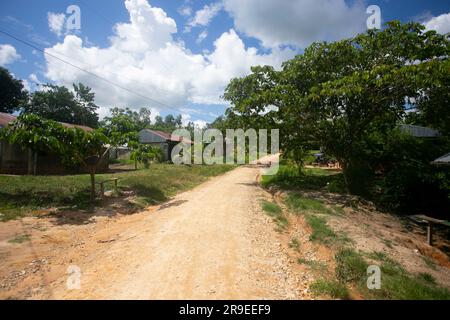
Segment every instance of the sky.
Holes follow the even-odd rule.
[[[112,107],[151,108],[153,115],[181,114],[185,122],[192,121],[201,126],[222,114],[228,103],[221,98],[224,89],[232,78],[245,76],[253,65],[271,65],[279,69],[282,63],[300,53],[314,41],[334,41],[353,36],[367,29],[368,7],[374,4],[380,8],[381,23],[392,20],[421,22],[428,28],[443,33],[450,32],[450,1],[445,0],[216,0],[0,0],[0,65],[5,67],[31,91],[38,90],[47,82],[71,88],[73,83],[83,82],[95,91],[100,116],[104,117]]]

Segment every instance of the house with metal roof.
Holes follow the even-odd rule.
[[[164,161],[171,161],[171,154],[173,147],[182,142],[189,143],[187,144],[192,144],[192,141],[183,137],[169,133],[164,132],[156,130],[148,129],[144,129],[139,132],[139,142],[142,144],[146,144],[154,146],[159,148],[162,150]]]
[[[450,153],[447,154],[438,158],[431,162],[433,165],[444,166],[450,166]]]
[[[440,135],[439,131],[431,128],[414,125],[411,125],[403,124],[399,126],[402,131],[411,135],[412,136],[422,138],[432,138],[439,137]]]
[[[81,172],[87,172],[86,168],[75,168],[72,170],[68,170],[62,163],[60,159],[57,155],[40,152],[32,157],[31,150],[25,150],[17,145],[10,144],[6,141],[0,141],[0,173],[5,174],[27,174],[30,166],[30,161],[34,161],[36,165],[36,174],[63,174]],[[0,112],[0,130],[8,125],[17,119],[15,115]],[[82,130],[89,132],[95,130],[87,126],[77,125],[59,122],[66,128],[79,128]],[[98,164],[97,171],[102,172],[107,171],[109,166],[109,160],[108,157]]]

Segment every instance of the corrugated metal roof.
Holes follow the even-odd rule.
[[[4,127],[8,125],[10,123],[17,119],[17,117],[13,115],[5,113],[1,113],[0,111],[0,127]],[[69,128],[79,128],[85,131],[89,132],[94,131],[94,129],[90,127],[81,125],[77,125],[60,122],[58,122],[64,126],[64,127]]]
[[[404,125],[400,125],[400,129],[409,134],[415,137],[436,137],[440,136],[440,135],[439,131],[431,128],[414,125],[410,125],[402,124]]]
[[[438,158],[432,162],[432,164],[441,165],[450,165],[450,153],[447,154],[443,156]]]
[[[189,139],[184,138],[180,136],[157,130],[149,129],[142,129],[144,130],[152,133],[159,136],[160,137],[167,141],[177,142],[181,142],[182,141],[187,143],[191,143],[193,142]]]

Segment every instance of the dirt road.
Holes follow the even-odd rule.
[[[247,166],[236,169],[177,196],[168,203],[156,209],[141,213],[124,224],[110,223],[102,225],[101,236],[84,237],[81,248],[68,249],[66,259],[57,256],[51,263],[60,266],[48,268],[45,287],[33,294],[30,298],[73,299],[288,299],[298,299],[296,280],[291,276],[288,258],[282,249],[273,222],[260,211],[260,200],[269,196],[256,184],[259,171],[257,167]],[[68,276],[64,271],[71,265],[81,268],[80,289],[68,290],[66,285]]]

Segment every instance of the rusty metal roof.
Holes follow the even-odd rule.
[[[5,127],[10,123],[17,119],[17,117],[11,114],[3,113],[0,112],[0,128],[3,127]],[[62,122],[58,122],[62,125],[67,128],[75,128],[75,127],[87,132],[95,131],[94,130],[94,129],[90,127],[87,126],[70,124]]]
[[[189,139],[184,138],[180,136],[157,130],[149,129],[144,129],[154,134],[159,136],[165,140],[167,141],[180,142],[191,143],[193,142]]]

